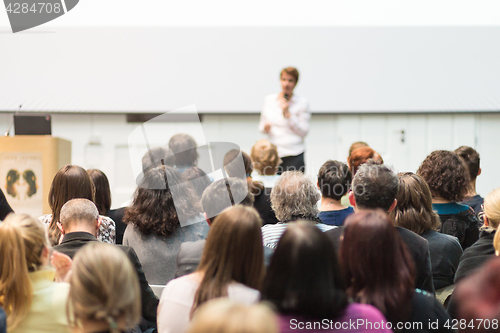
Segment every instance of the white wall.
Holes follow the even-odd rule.
[[[306,140],[306,160],[307,174],[314,178],[321,164],[328,159],[346,160],[348,149],[353,141],[366,141],[381,154],[386,164],[392,165],[398,171],[411,171],[415,172],[422,160],[432,151],[438,149],[452,150],[461,145],[468,145],[477,149],[481,155],[481,165],[483,172],[478,178],[478,192],[484,196],[492,189],[500,186],[500,176],[496,171],[500,161],[500,156],[496,145],[500,124],[500,113],[490,114],[474,114],[454,114],[348,115],[312,115],[311,128]],[[107,174],[111,184],[114,208],[129,199],[135,188],[135,181],[129,156],[128,143],[128,136],[139,124],[127,124],[125,115],[63,114],[53,114],[53,135],[72,141],[72,163],[88,168],[99,168]],[[204,115],[202,125],[204,135],[198,131],[194,133],[197,142],[206,142],[226,141],[238,144],[244,152],[249,152],[255,140],[265,137],[257,131],[259,115]],[[186,123],[155,123],[150,138],[151,146],[167,144],[172,135],[181,132],[193,132],[198,124]],[[7,128],[12,116],[8,114],[0,114],[0,128]],[[406,131],[402,142],[401,130]],[[140,166],[140,160],[135,161]]]

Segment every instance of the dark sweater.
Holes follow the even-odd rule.
[[[461,279],[468,276],[482,266],[487,261],[491,258],[495,256],[495,250],[493,244],[493,239],[496,231],[489,231],[483,230],[480,234],[479,240],[471,246],[465,250],[462,256],[455,276],[455,283]]]
[[[436,210],[440,218],[442,224],[439,231],[445,234],[457,237],[463,249],[464,250],[473,244],[478,240],[480,223],[472,208],[464,205],[452,202],[453,203],[439,204],[433,204],[433,209]]]

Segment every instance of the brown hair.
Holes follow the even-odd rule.
[[[367,162],[368,160],[373,158],[375,154],[375,152],[372,148],[368,147],[363,147],[353,150],[348,159],[349,168],[353,176],[355,175],[360,165]]]
[[[469,172],[470,180],[475,180],[478,175],[480,167],[480,156],[478,152],[471,147],[465,146],[461,146],[454,151],[460,157],[467,167]]]
[[[369,147],[369,146],[366,142],[358,141],[353,143],[352,143],[349,149],[348,155],[348,159],[350,157],[352,153],[355,149],[365,147]]]
[[[60,222],[60,211],[63,205],[69,200],[77,198],[85,198],[95,203],[95,187],[93,182],[86,170],[79,166],[75,165],[66,165],[59,170],[55,176],[50,187],[48,199],[50,207],[52,211],[52,219],[48,228],[49,238],[52,245],[57,245],[61,236],[61,232],[57,226],[57,222]]]
[[[197,146],[196,142],[193,137],[187,134],[180,133],[173,136],[169,141],[169,147],[175,155],[174,154],[175,165],[178,167],[188,166],[192,166],[196,165],[199,156],[197,152]]]
[[[98,242],[91,242],[76,253],[72,267],[72,273],[70,279],[70,290],[66,310],[69,324],[74,327],[78,325],[78,321],[84,320],[107,323],[112,333],[118,333],[127,328],[131,328],[139,322],[141,313],[141,296],[138,278],[130,260],[120,249],[112,245]]]
[[[280,73],[280,78],[282,77],[283,73],[290,75],[295,78],[296,84],[298,81],[299,77],[299,73],[297,69],[293,67],[289,67],[282,69],[282,71]]]
[[[255,208],[237,205],[219,214],[210,228],[202,256],[197,271],[203,273],[203,278],[196,292],[191,314],[203,303],[214,298],[227,296],[227,287],[233,281],[241,283],[251,288],[260,289],[264,275],[263,248],[261,229],[262,221]]]
[[[339,161],[327,160],[321,167],[318,173],[318,185],[323,197],[339,200],[349,191],[352,180],[352,175],[347,165]]]
[[[28,273],[35,271],[42,265],[41,257],[43,249],[48,246],[48,241],[46,236],[45,229],[41,222],[25,214],[9,214],[2,224],[0,224],[0,304],[5,310],[7,317],[7,323],[10,330],[18,326],[28,313],[31,307],[33,296],[33,288]]]
[[[432,210],[432,198],[430,190],[427,184],[422,178],[415,174],[410,172],[398,174],[399,189],[396,197],[397,203],[395,209],[390,212],[389,216],[395,225],[408,229],[420,235],[427,230],[438,230],[441,224],[439,217],[436,212]]]
[[[277,171],[277,168],[280,163],[280,158],[278,154],[277,147],[268,140],[267,139],[263,139],[256,142],[252,148],[250,156],[254,164],[255,169],[262,175],[275,175]]]
[[[90,176],[91,177],[95,187],[95,203],[100,215],[104,215],[110,210],[111,204],[111,193],[108,179],[106,175],[100,170],[96,169],[88,169],[87,171]]]
[[[124,221],[134,224],[142,234],[154,234],[162,236],[168,236],[176,230],[180,223],[179,219],[196,217],[195,216],[201,213],[201,207],[195,191],[189,182],[185,182],[180,173],[173,168],[166,166],[160,166],[149,170],[145,174],[135,193],[132,205],[125,210]],[[174,198],[170,188],[176,188],[176,201],[174,205]]]
[[[250,192],[255,196],[259,195],[264,188],[263,184],[261,182],[253,181],[251,178],[251,174],[253,171],[253,165],[251,157],[246,153],[237,149],[233,149],[226,153],[223,160],[224,169],[226,170],[228,177],[232,177],[244,179],[246,180]],[[235,161],[241,153],[245,175],[244,176],[241,168],[241,164]]]
[[[441,150],[437,150],[428,155],[417,170],[417,174],[425,180],[429,187],[433,196],[437,195],[447,200],[454,202],[461,201],[466,195],[469,190],[470,184],[470,178],[468,172],[464,163],[457,154],[451,151]]]
[[[345,275],[345,281],[349,284],[347,290],[348,295],[356,302],[370,304],[378,308],[393,325],[397,322],[407,320],[411,312],[411,299],[414,293],[415,269],[413,261],[404,243],[395,228],[388,219],[386,214],[381,210],[371,210],[358,212],[347,217],[344,230],[344,236],[340,251],[341,265]]]

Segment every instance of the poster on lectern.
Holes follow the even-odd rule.
[[[42,153],[38,152],[6,152],[0,154],[0,186],[5,195],[9,204],[16,213],[22,213],[37,217],[43,215],[43,178]]]

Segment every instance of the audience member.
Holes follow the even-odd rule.
[[[324,224],[318,216],[319,211],[317,205],[320,198],[320,194],[317,188],[311,180],[300,171],[287,171],[282,174],[276,183],[271,193],[271,205],[279,222],[276,224],[269,224],[262,227],[263,242],[266,247],[275,248],[282,234],[290,224],[300,219],[307,220],[314,224],[323,231],[326,231],[337,227]]]
[[[162,294],[158,311],[158,327],[160,333],[173,332],[183,332],[187,327],[190,319],[195,310],[202,304],[211,299],[221,297],[228,297],[233,300],[247,304],[256,303],[260,297],[259,289],[264,275],[263,252],[262,238],[260,228],[262,221],[254,208],[237,205],[226,210],[217,217],[210,229],[201,260],[196,272],[170,281],[166,286]]]
[[[383,313],[395,331],[408,332],[431,332],[435,330],[428,325],[437,321],[436,328],[440,331],[454,331],[445,327],[446,322],[450,319],[444,308],[433,295],[419,289],[415,289],[415,266],[405,244],[385,213],[381,210],[357,212],[346,219],[340,254],[341,263],[347,285],[347,294],[356,302],[374,305]]]
[[[260,304],[245,305],[225,298],[211,300],[200,306],[194,315],[188,333],[279,333],[277,316],[274,313],[267,305]]]
[[[49,263],[49,246],[44,226],[38,221],[27,215],[11,214],[0,225],[0,304],[6,312],[8,333],[27,332],[33,333],[44,332],[50,333],[59,332],[70,332],[65,314],[65,309],[70,285],[66,283],[58,283],[54,282],[55,273],[47,267]]]
[[[349,303],[344,287],[343,277],[339,267],[336,251],[326,235],[310,223],[300,221],[287,228],[280,240],[265,278],[262,293],[263,299],[273,304],[280,314],[280,332],[334,332],[338,331],[361,332],[372,332],[363,328],[351,330],[346,329],[350,322],[357,322],[361,320],[380,323],[386,319],[377,309],[369,305]],[[329,321],[327,327],[322,326],[325,319]],[[393,332],[389,329],[381,329],[380,332]],[[298,322],[304,323],[302,328],[298,329]]]
[[[96,242],[92,242],[85,246],[76,254],[72,268],[72,273],[69,278],[70,288],[67,310],[67,317],[72,327],[80,332],[99,332],[120,333],[135,326],[139,322],[141,310],[139,282],[130,262],[124,253],[111,245]]]
[[[495,254],[495,249],[493,244],[495,235],[500,223],[500,187],[490,192],[486,197],[484,201],[484,226],[481,231],[478,241],[464,251],[456,273],[455,282],[469,275],[480,267]]]
[[[398,192],[398,178],[386,165],[379,165],[374,162],[368,162],[360,166],[353,180],[352,190],[349,194],[350,201],[356,211],[380,209],[388,213],[395,208],[397,203],[396,196]],[[420,289],[426,290],[433,294],[434,290],[432,279],[432,275],[431,264],[428,247],[428,242],[420,236],[404,228],[396,227],[397,232],[400,234],[414,260],[416,268],[416,279],[415,286]],[[340,246],[340,240],[343,231],[343,227],[340,227],[326,232],[327,236],[332,240],[337,250]]]
[[[189,181],[194,188],[200,200],[204,191],[212,182],[209,176],[207,176],[205,172],[199,168],[194,166],[187,169],[182,173],[182,177],[187,181]]]
[[[236,150],[231,150],[224,156],[224,167],[229,177],[234,177],[244,179],[246,179],[250,191],[254,197],[254,206],[263,220],[264,225],[267,224],[274,224],[278,222],[273,210],[271,209],[270,196],[271,188],[266,188],[262,182],[252,180],[253,169],[253,162],[249,155],[242,151]],[[241,159],[237,158],[241,155]]]
[[[59,244],[62,239],[62,235],[57,225],[60,220],[60,211],[63,205],[69,200],[77,198],[85,198],[95,203],[95,187],[93,182],[86,170],[76,165],[66,165],[59,170],[53,180],[49,192],[48,200],[52,213],[39,217],[39,220],[48,227],[48,231],[50,242],[52,246]],[[102,220],[98,234],[98,239],[103,242],[110,243],[115,243],[115,222],[109,217],[102,216]]]
[[[469,190],[465,198],[460,203],[470,206],[478,216],[483,212],[482,207],[484,200],[476,191],[476,178],[481,174],[480,161],[480,157],[478,152],[471,147],[465,146],[461,146],[454,151],[461,159],[465,164],[469,173],[470,181],[470,185]]]
[[[418,169],[417,174],[423,178],[429,186],[432,195],[433,209],[437,211],[441,221],[441,225],[440,232],[454,236],[458,238],[463,249],[464,250],[478,240],[480,224],[474,212],[469,206],[457,203],[463,199],[469,190],[469,174],[464,164],[454,152],[442,150],[438,150],[433,152],[427,156]]]
[[[486,263],[481,269],[470,276],[460,281],[457,285],[454,295],[457,301],[458,323],[464,322],[468,325],[460,325],[460,332],[475,333],[498,331],[500,318],[500,285],[497,280],[500,275],[500,258],[495,258]]]
[[[195,139],[189,135],[181,133],[176,135],[172,136],[169,142],[169,147],[174,154],[175,167],[181,174],[187,169],[193,166],[197,165],[198,158],[197,145]]]
[[[142,181],[136,189],[132,205],[126,209],[124,220],[128,225],[124,234],[124,244],[132,247],[137,254],[144,269],[146,277],[150,284],[157,285],[164,285],[175,276],[175,258],[182,242],[202,239],[207,235],[208,226],[202,222],[201,209],[194,190],[189,183],[183,182],[181,175],[177,170],[167,166],[160,166],[147,171]],[[181,228],[181,221],[184,225]]]
[[[6,315],[3,309],[0,306],[0,333],[6,333],[7,326],[7,322]]]
[[[201,202],[207,224],[210,226],[218,215],[227,208],[233,206],[233,203],[247,206],[253,206],[254,197],[248,190],[246,182],[240,179],[234,178],[229,178],[217,181],[213,183],[204,191]],[[192,242],[185,242],[181,244],[176,261],[176,269],[175,278],[192,273],[196,270],[201,259],[206,240],[203,239]],[[241,202],[234,202],[234,197],[239,198],[243,198]],[[230,194],[233,199],[231,203]]]
[[[61,243],[53,248],[55,250],[69,256],[70,258],[74,258],[75,254],[84,246],[90,243],[97,242],[96,234],[99,228],[100,220],[98,211],[94,203],[86,199],[74,199],[69,201],[62,207],[60,215],[61,221],[60,225],[61,231],[64,237]],[[117,245],[120,250],[124,252],[129,259],[135,270],[140,284],[142,317],[154,325],[156,325],[156,313],[158,304],[158,300],[151,289],[145,276],[143,269],[133,248],[127,246]],[[143,323],[147,326],[152,326],[145,323]]]
[[[278,154],[277,147],[268,140],[266,139],[261,139],[255,143],[251,150],[251,158],[255,172],[252,174],[252,178],[256,181],[262,182],[266,188],[273,188],[279,176],[277,174],[281,160]]]
[[[107,177],[101,170],[95,169],[88,169],[87,171],[93,182],[95,187],[95,203],[99,211],[100,215],[109,217],[115,222],[116,230],[116,244],[123,244],[123,236],[126,226],[126,225],[123,221],[123,216],[125,211],[124,207],[115,210],[111,210],[111,192],[109,182]]]
[[[437,290],[453,284],[458,265],[463,252],[460,243],[456,237],[437,232],[441,224],[438,216],[432,209],[432,199],[430,190],[426,182],[419,176],[410,172],[399,174],[399,189],[396,197],[397,203],[395,209],[390,212],[389,215],[394,224],[412,231],[426,239],[428,243],[432,267],[432,271],[434,287]]]
[[[355,149],[365,147],[369,147],[369,145],[365,142],[361,141],[357,141],[357,142],[352,143],[349,149],[348,153],[348,157],[347,162],[349,162],[349,159],[352,154],[352,153]]]
[[[5,195],[1,189],[0,190],[0,221],[3,221],[6,217],[9,214],[14,212],[13,210],[7,201]]]
[[[158,167],[162,165],[173,167],[175,166],[175,157],[171,149],[167,147],[153,147],[147,151],[144,155],[142,159],[142,165],[143,173],[147,172],[150,169]]]
[[[355,175],[360,165],[361,165],[367,162],[369,160],[374,158],[375,152],[372,148],[368,147],[361,147],[352,151],[352,152],[348,158],[348,162],[349,168],[353,176]]]
[[[338,161],[329,160],[323,164],[318,173],[318,187],[322,193],[319,217],[325,224],[338,226],[343,225],[345,218],[349,215],[354,212],[353,208],[344,206],[341,203],[341,198],[349,192],[352,180],[352,175],[347,165]]]

